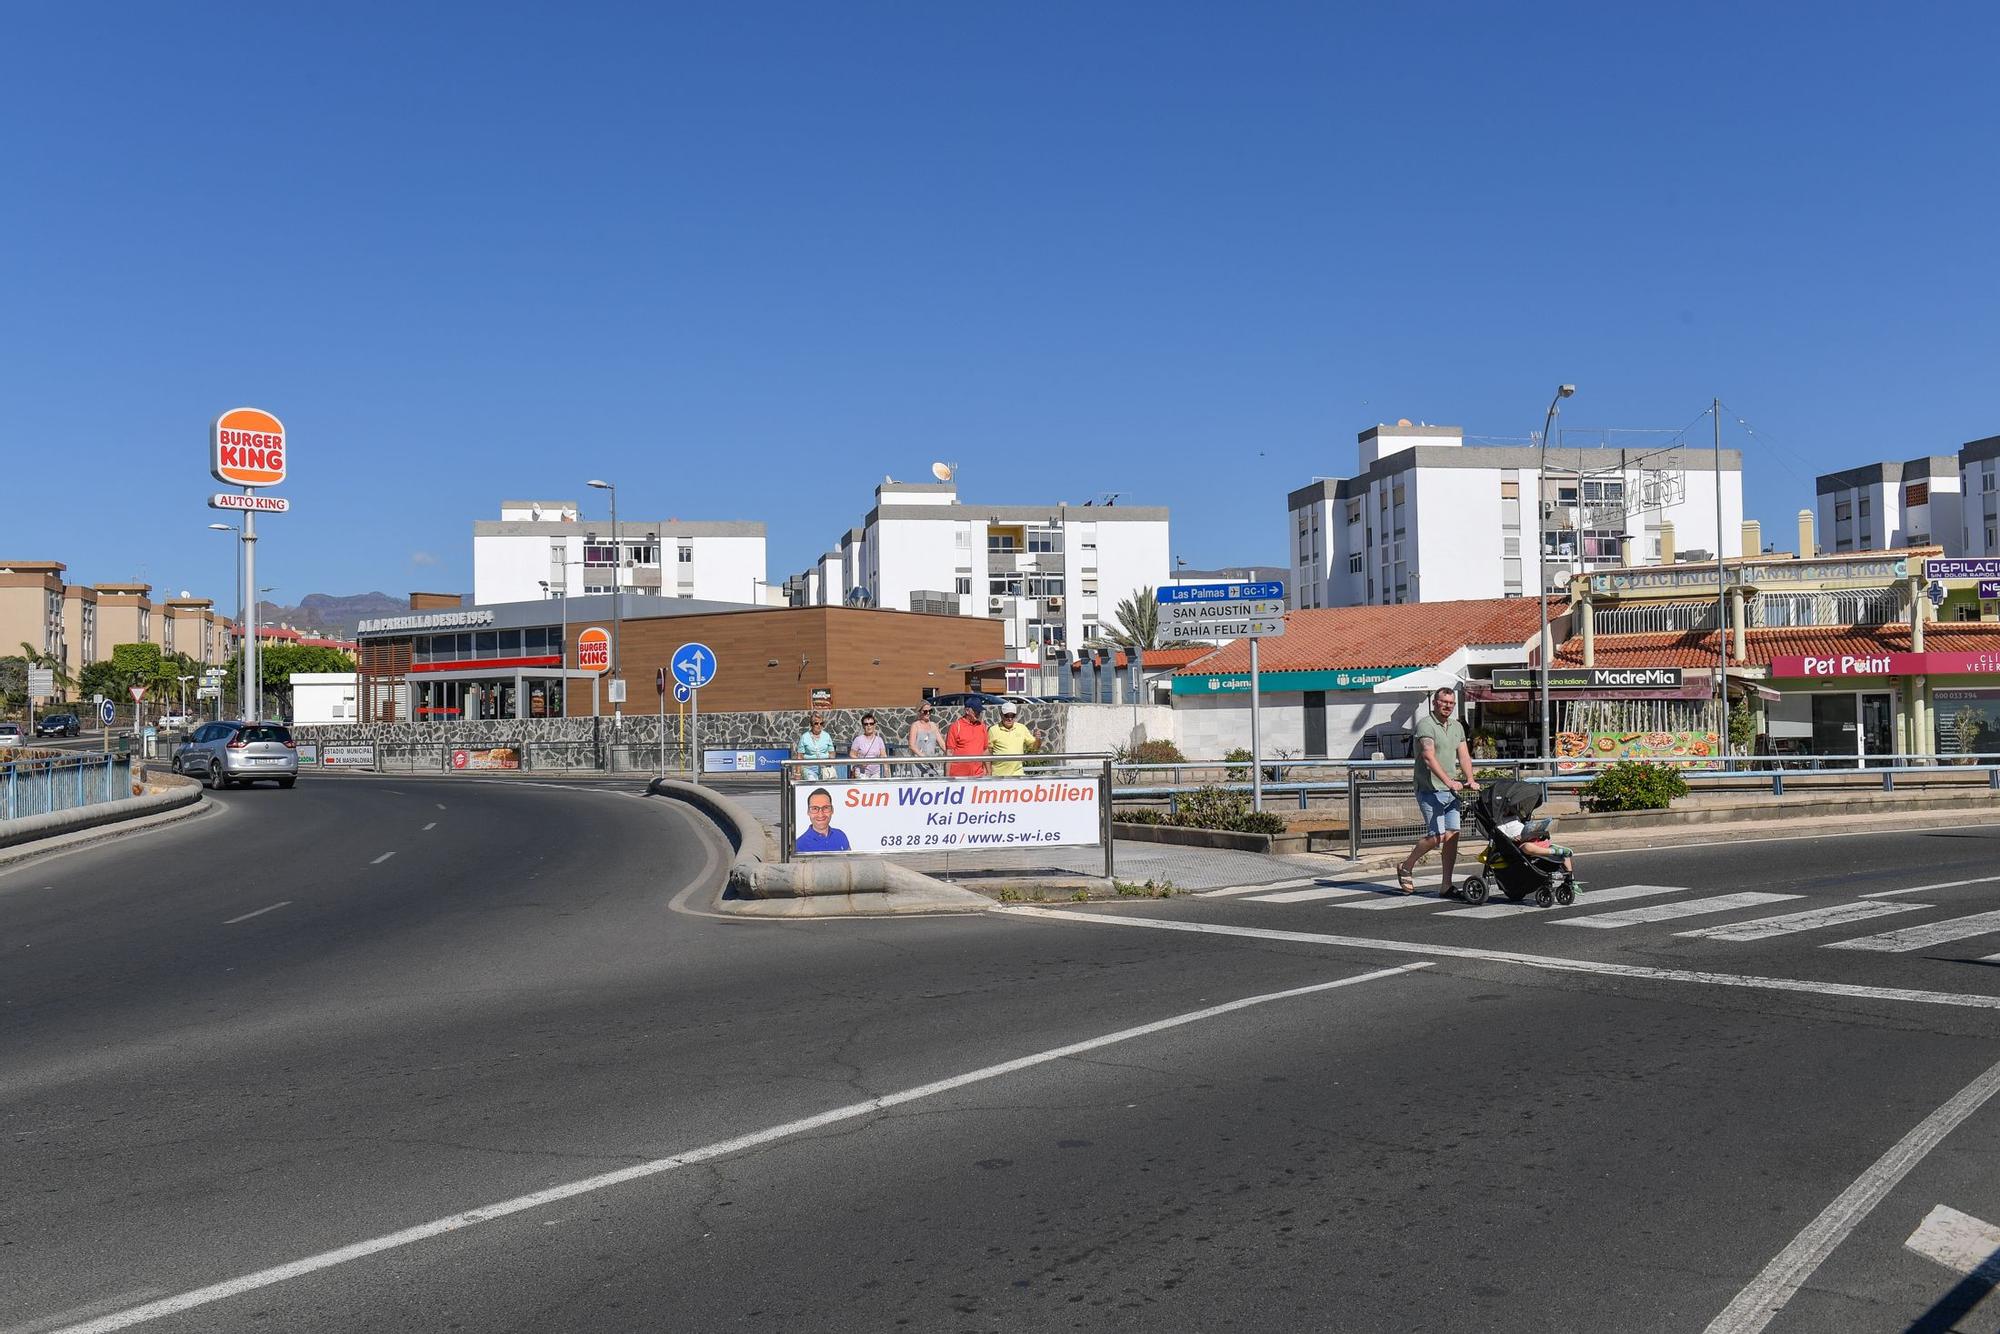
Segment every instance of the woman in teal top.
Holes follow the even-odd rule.
[[[795,747],[795,759],[831,760],[836,750],[832,734],[826,730],[822,718],[815,713],[810,719],[807,730],[801,735]],[[800,781],[813,782],[830,780],[836,776],[832,766],[803,766],[799,774]]]

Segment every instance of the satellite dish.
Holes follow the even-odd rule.
[[[931,464],[931,473],[940,483],[947,483],[951,481],[954,475],[954,471],[951,465],[941,461]]]
[[[1413,424],[1409,418],[1400,418],[1396,424],[1400,427],[1411,427]]]
[[[531,508],[531,519],[537,522],[541,521],[543,517],[543,511],[540,505],[533,505]]]

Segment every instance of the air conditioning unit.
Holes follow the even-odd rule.
[[[994,611],[999,611],[1004,609],[1006,599],[999,595],[989,596],[989,610]]]
[[[1060,595],[1056,595],[1046,598],[1047,607],[1051,610],[1061,610],[1064,604],[1064,597]]]

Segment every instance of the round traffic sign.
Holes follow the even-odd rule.
[[[692,640],[676,649],[670,660],[671,669],[676,680],[692,689],[698,689],[713,681],[718,665],[714,652],[706,645]]]
[[[684,682],[677,682],[674,687],[674,697],[677,703],[685,704],[691,699],[693,692]]]

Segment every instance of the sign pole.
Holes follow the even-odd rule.
[[[242,539],[245,597],[245,636],[243,650],[243,680],[242,697],[245,721],[256,722],[261,712],[261,682],[257,657],[257,588],[254,566],[256,536],[254,510],[245,508]],[[246,491],[246,495],[254,495],[253,491]]]
[[[689,754],[690,782],[699,783],[701,751],[699,737],[699,689],[690,690],[690,715],[691,725]]]
[[[1261,757],[1261,705],[1259,661],[1259,636],[1249,636],[1251,692],[1252,788],[1253,810],[1259,812],[1263,810]]]
[[[667,671],[663,666],[658,673],[658,689],[659,729],[658,736],[660,763],[660,777],[664,779],[667,775],[667,746],[665,734],[665,701],[667,690]]]

